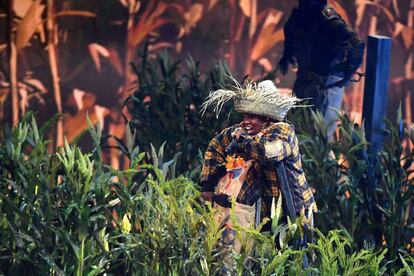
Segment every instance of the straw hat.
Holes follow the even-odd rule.
[[[202,105],[202,113],[204,113],[209,106],[214,106],[213,110],[218,118],[218,116],[224,104],[229,101],[233,100],[236,112],[258,115],[278,120],[279,121],[283,121],[288,111],[294,107],[298,107],[297,103],[302,100],[293,96],[285,95],[280,93],[272,81],[268,80],[262,81],[257,84],[253,82],[248,82],[242,87],[233,77],[232,79],[235,84],[231,90],[221,89],[211,92]]]

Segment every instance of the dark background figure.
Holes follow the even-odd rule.
[[[323,115],[328,128],[328,137],[331,138],[336,126],[335,120],[342,101],[345,86],[351,81],[353,75],[362,62],[364,49],[364,44],[355,31],[351,29],[335,10],[327,4],[327,0],[299,0],[299,4],[292,12],[284,28],[285,37],[284,52],[279,62],[279,69],[282,74],[286,74],[290,63],[298,68],[297,75],[293,91],[298,98],[309,98],[315,109],[320,111]]]

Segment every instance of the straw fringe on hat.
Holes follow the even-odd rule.
[[[263,81],[257,84],[253,82],[247,82],[243,88],[234,78],[231,78],[234,83],[233,90],[221,89],[211,92],[202,106],[203,115],[208,107],[213,106],[213,113],[215,111],[217,118],[225,103],[231,100],[234,101],[235,110],[240,113],[245,113],[263,116],[281,121],[285,118],[286,114],[291,108],[298,107],[297,103],[301,101],[301,99],[291,96],[281,94],[272,81],[268,80]]]

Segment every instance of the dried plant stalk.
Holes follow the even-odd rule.
[[[412,102],[411,92],[409,88],[406,86],[404,87],[405,91],[405,100],[404,98],[405,106],[405,114],[404,118],[407,125],[411,124],[412,120],[412,114],[411,110]],[[414,75],[413,66],[413,59],[414,54],[410,51],[409,50],[407,61],[405,65],[405,78],[406,80],[413,79]],[[412,8],[408,11],[407,18],[407,27],[413,29],[414,27],[414,11],[412,7],[414,7],[414,0],[411,0],[410,3],[409,7],[411,7]],[[410,152],[414,146],[409,142],[411,141],[407,141],[407,147]]]
[[[59,82],[59,77],[57,63],[58,63],[56,54],[55,39],[55,24],[53,14],[54,7],[53,0],[47,0],[47,10],[48,18],[47,22],[48,38],[48,49],[49,61],[52,77],[54,94],[57,110],[58,113],[62,114],[62,104],[60,87]],[[63,146],[63,121],[60,117],[57,122],[56,139],[56,146]]]
[[[13,30],[14,10],[14,0],[9,0],[8,13],[8,18],[9,52],[9,75],[10,81],[9,79],[10,86],[12,106],[12,121],[13,127],[17,125],[19,121],[19,110],[17,84],[17,53],[15,43],[15,38]]]

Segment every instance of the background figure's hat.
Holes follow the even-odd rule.
[[[202,106],[202,112],[204,113],[209,106],[214,106],[213,111],[216,112],[216,116],[218,116],[224,104],[230,100],[234,100],[234,107],[237,112],[258,115],[282,121],[285,117],[287,112],[292,108],[298,106],[297,103],[302,100],[293,96],[281,94],[272,81],[268,80],[263,81],[257,84],[253,82],[247,82],[243,88],[235,79],[232,80],[235,84],[232,90],[221,89],[211,92]]]
[[[299,0],[298,3],[299,3],[299,7],[308,8],[314,8],[323,9],[327,4],[327,0]]]

